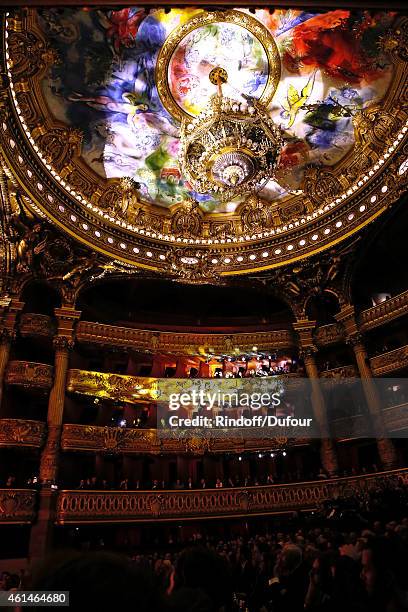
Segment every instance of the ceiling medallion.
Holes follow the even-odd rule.
[[[159,53],[156,67],[155,80],[160,99],[167,111],[180,122],[189,117],[198,115],[202,107],[206,105],[207,100],[205,95],[201,102],[189,103],[187,97],[180,94],[180,83],[174,83],[171,77],[174,62],[180,53],[184,53],[186,48],[190,47],[198,35],[207,29],[213,28],[223,24],[224,29],[228,29],[234,34],[249,37],[251,46],[259,57],[259,62],[258,70],[262,65],[262,74],[265,78],[265,83],[258,100],[266,107],[270,104],[279,84],[281,75],[281,60],[278,48],[274,38],[270,31],[257,19],[240,10],[227,10],[225,11],[203,11],[172,31],[165,41]],[[198,66],[190,65],[194,76],[203,81],[203,70],[207,70],[207,77],[211,70],[217,66],[210,57],[205,57],[205,62],[199,62]],[[237,58],[231,57],[229,53],[224,53],[223,60],[228,63],[227,68],[235,66]],[[249,54],[241,64],[250,62]],[[229,93],[234,94],[236,90],[232,87]]]
[[[179,162],[183,172],[194,189],[201,194],[210,194],[225,202],[240,196],[256,192],[262,189],[265,183],[271,179],[278,164],[283,141],[280,127],[275,124],[268,114],[265,107],[255,99],[242,94],[242,103],[222,95],[222,86],[229,79],[225,69],[218,67],[210,71],[209,80],[218,87],[218,92],[211,97],[208,107],[202,111],[197,118],[184,119],[181,125]]]

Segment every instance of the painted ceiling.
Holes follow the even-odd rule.
[[[318,14],[295,10],[257,10],[254,14],[240,10],[246,20],[242,24],[222,21],[186,28],[202,10],[153,10],[147,14],[141,7],[117,10],[55,9],[41,11],[38,16],[39,27],[58,54],[59,60],[44,76],[41,86],[49,111],[56,120],[80,129],[83,133],[82,156],[87,165],[100,176],[109,179],[129,176],[141,184],[140,196],[143,201],[168,207],[193,197],[204,212],[234,212],[240,200],[221,204],[210,196],[195,193],[179,171],[178,160],[180,119],[183,114],[198,115],[216,90],[208,78],[211,69],[219,65],[227,70],[229,78],[224,90],[225,95],[242,101],[242,93],[262,100],[267,92],[270,116],[284,129],[285,143],[277,174],[280,182],[269,181],[260,195],[266,202],[274,202],[302,189],[303,173],[306,166],[312,164],[331,166],[343,159],[353,146],[355,137],[352,119],[355,112],[379,102],[387,92],[393,75],[393,64],[381,50],[378,41],[391,25],[394,17],[391,13],[350,13],[347,9]],[[163,69],[158,70],[158,57],[169,36],[176,41]],[[168,96],[159,95],[158,86],[168,90]],[[271,92],[270,80],[276,82]],[[277,61],[270,62],[276,52]]]
[[[334,247],[372,222],[402,196],[408,177],[408,17],[389,12],[335,10],[318,14],[297,10],[244,10],[209,11],[198,9],[147,10],[137,7],[115,10],[82,8],[20,9],[0,14],[4,53],[0,55],[0,164],[32,213],[43,217],[99,255],[108,257],[107,270],[114,269],[118,261],[131,268],[145,268],[188,282],[214,282],[215,278],[281,267]],[[208,77],[214,68],[223,68],[229,75],[222,92],[236,104],[252,106],[255,99],[281,129],[284,143],[275,175],[258,194],[223,202],[195,192],[179,167],[180,131],[206,109],[217,88]]]

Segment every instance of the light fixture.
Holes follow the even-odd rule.
[[[242,102],[223,96],[222,87],[228,80],[228,75],[225,69],[216,66],[209,74],[210,82],[218,88],[217,93],[210,98],[209,105],[195,118],[182,119],[179,161],[183,173],[195,191],[201,194],[210,194],[221,201],[228,201],[242,195],[257,192],[272,178],[279,160],[282,144],[281,128],[272,121],[263,105],[252,97],[241,94]]]

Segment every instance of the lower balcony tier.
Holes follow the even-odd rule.
[[[135,492],[123,491],[78,491],[68,490],[60,491],[58,497],[56,520],[57,524],[124,523],[132,523],[156,521],[172,521],[257,516],[289,513],[295,511],[306,511],[315,509],[321,504],[337,496],[344,497],[354,496],[383,482],[399,479],[408,485],[408,468],[353,477],[339,478],[292,484],[237,488],[195,490],[189,491],[139,491]]]

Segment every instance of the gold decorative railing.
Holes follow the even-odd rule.
[[[353,365],[345,365],[347,366],[342,366],[326,370],[320,371],[320,377],[327,378],[353,378],[358,377],[357,368]]]
[[[30,447],[34,447],[38,448],[42,446],[45,438],[45,424],[39,421],[18,419],[11,419],[5,418],[0,420],[0,447],[14,447],[19,446]]]
[[[30,523],[34,520],[36,512],[36,492],[28,489],[0,489],[0,524],[17,524]]]
[[[14,385],[18,385],[28,387],[38,387],[48,389],[52,387],[53,381],[53,367],[47,364],[38,363],[23,361],[10,361],[8,365],[6,377],[6,383]]]
[[[375,376],[383,376],[388,373],[402,369],[408,366],[408,345],[399,348],[377,356],[370,359],[371,368]]]
[[[293,347],[295,343],[293,332],[289,330],[283,330],[262,332],[224,334],[162,332],[121,327],[84,321],[80,321],[76,329],[76,339],[80,342],[95,343],[114,346],[131,347],[135,350],[149,350],[155,352],[167,352],[172,354],[201,355],[210,352],[216,354],[230,353],[237,347],[241,353],[252,351],[254,345],[261,351],[269,351],[276,348],[286,348]]]
[[[57,524],[141,522],[162,520],[167,521],[185,519],[203,519],[271,514],[282,514],[296,510],[314,509],[320,504],[338,495],[348,495],[369,489],[385,479],[401,478],[408,484],[408,469],[403,469],[355,477],[292,484],[239,488],[212,489],[185,491],[77,491],[68,490],[59,492],[57,508]]]
[[[362,312],[359,318],[361,331],[365,331],[379,326],[386,322],[408,313],[408,290]]]
[[[345,338],[343,327],[338,323],[318,327],[315,332],[314,337],[316,343],[318,347],[322,346],[326,346],[335,343],[344,342]]]
[[[274,438],[264,439],[251,437],[251,431],[245,435],[245,429],[240,438],[227,437],[223,438],[181,438],[163,439],[158,437],[155,429],[132,429],[70,424],[64,424],[61,442],[61,449],[66,450],[129,454],[138,453],[156,454],[160,453],[171,454],[190,453],[198,455],[208,452],[213,453],[233,452],[237,453],[250,450],[274,450],[288,444],[288,440],[284,438]],[[302,445],[307,442],[303,439],[297,439],[290,444]]]
[[[22,336],[45,336],[49,337],[54,335],[56,326],[51,317],[46,315],[30,313],[24,313],[21,317],[19,329]]]

